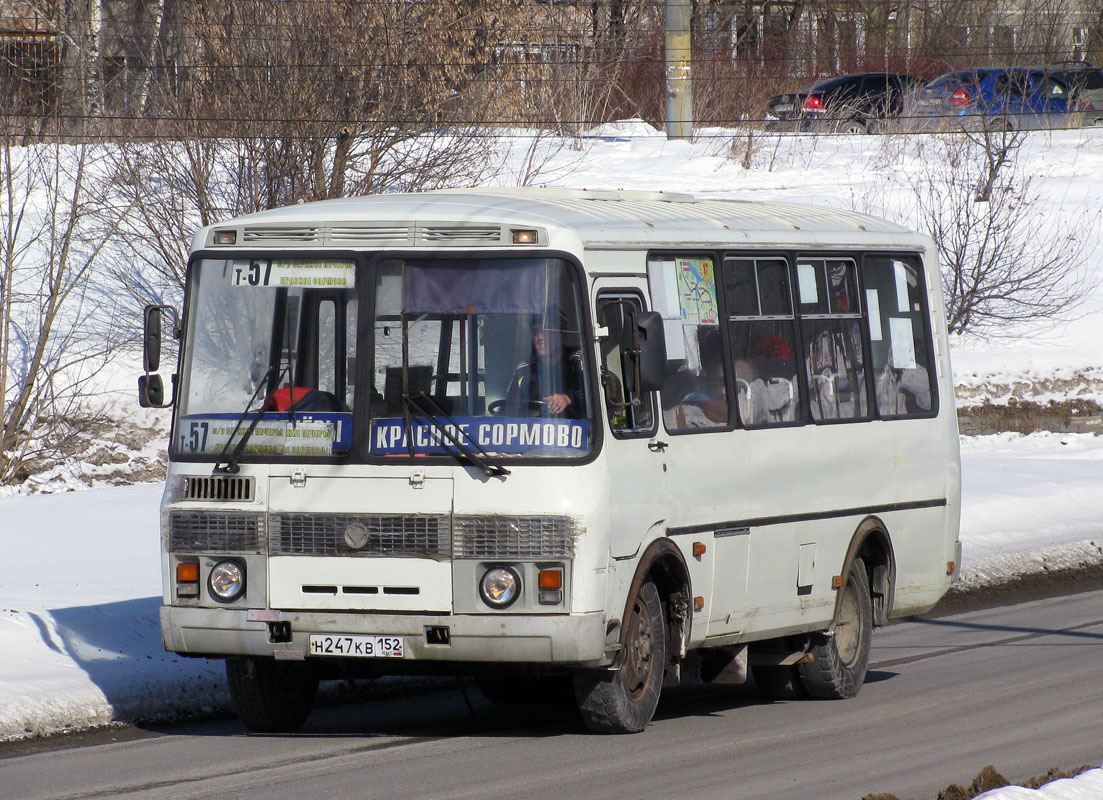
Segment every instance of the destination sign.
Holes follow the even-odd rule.
[[[440,454],[457,451],[452,442],[453,438],[471,449],[497,453],[560,452],[573,455],[585,452],[588,446],[588,422],[583,420],[502,417],[461,417],[448,420],[441,418],[439,427],[423,417],[414,417],[412,421],[412,450],[417,455]],[[381,418],[373,421],[371,431],[371,453],[378,455],[409,454],[411,445],[403,418]]]

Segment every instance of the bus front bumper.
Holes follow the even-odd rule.
[[[166,650],[183,654],[213,657],[236,656],[264,656],[294,660],[307,657],[310,634],[335,634],[401,636],[404,640],[404,661],[417,661],[490,664],[497,663],[561,664],[593,667],[607,665],[612,658],[605,645],[606,620],[604,614],[548,615],[406,615],[361,613],[303,612],[163,606],[160,611],[161,630]],[[431,643],[431,639],[441,639],[440,629],[447,629],[447,643]],[[290,641],[272,641],[287,638],[286,626],[290,627]],[[375,662],[396,661],[400,659],[371,659]]]

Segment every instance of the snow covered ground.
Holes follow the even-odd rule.
[[[158,518],[159,483],[72,490],[94,469],[75,463],[36,477],[30,485],[0,493],[0,705],[0,740],[38,735],[123,720],[165,719],[227,707],[221,666],[164,653],[157,621],[160,594]],[[547,154],[533,183],[587,188],[686,191],[710,197],[799,201],[876,213],[913,226],[900,176],[939,151],[928,137],[789,137],[751,141],[750,170],[741,167],[741,139],[726,131],[704,131],[697,142],[668,142],[657,130],[637,121],[604,127],[590,139],[564,144],[518,136],[505,158],[500,184],[514,185],[531,146]],[[1002,435],[963,438],[963,582],[971,586],[1003,580],[1019,573],[1103,561],[1103,438],[1085,434]],[[1079,315],[1060,323],[1003,331],[996,340],[962,339],[954,343],[953,358],[960,395],[1005,400],[1016,384],[1032,387],[1030,399],[1103,398],[1103,292],[1098,282]],[[1103,276],[1103,128],[1032,134],[1018,157],[1039,193],[1039,221],[1079,220],[1086,235],[1085,268]],[[985,795],[986,800],[1103,798],[1103,769],[1035,791],[1006,789]],[[104,385],[117,418],[164,425],[165,415],[139,411],[134,400],[134,367],[120,366]]]

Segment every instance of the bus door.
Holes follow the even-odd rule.
[[[666,444],[658,439],[659,429],[654,392],[640,392],[638,313],[645,310],[642,290],[628,287],[621,278],[616,286],[603,286],[599,280],[596,288],[595,323],[599,331],[599,369],[603,403],[611,435],[605,449],[608,466],[611,533],[610,538],[611,555],[615,558],[629,557],[637,553],[641,541],[650,529],[665,525],[669,504],[669,477],[665,455]]]

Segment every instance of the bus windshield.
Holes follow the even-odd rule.
[[[368,460],[442,456],[467,462],[515,457],[578,457],[590,452],[594,428],[582,336],[581,295],[575,270],[564,260],[551,258],[469,258],[385,259],[366,265],[348,259],[266,258],[201,259],[192,268],[179,394],[179,411],[171,445],[176,454],[211,457],[223,462],[311,457]]]

